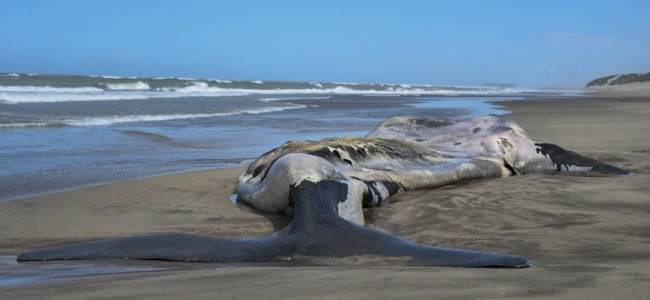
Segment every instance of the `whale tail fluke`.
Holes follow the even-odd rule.
[[[395,257],[409,257],[412,264],[439,266],[474,267],[529,267],[528,259],[516,256],[437,247],[419,244],[361,226],[340,218],[337,213],[337,204],[346,199],[341,199],[346,194],[347,185],[337,181],[323,180],[315,183],[305,180],[299,184],[291,187],[291,195],[295,204],[294,220],[285,228],[272,234],[259,238],[227,239],[179,234],[153,234],[103,240],[36,250],[24,253],[17,257],[19,261],[117,259],[149,259],[179,261],[218,262],[258,262],[282,260],[296,256],[337,257],[357,255],[379,255]]]
[[[420,244],[410,241],[382,232],[370,229],[338,217],[335,206],[342,200],[340,195],[346,195],[347,185],[336,181],[323,180],[315,183],[308,181],[304,181],[291,189],[296,212],[294,222],[290,225],[292,233],[301,246],[296,254],[317,256],[338,257],[357,255],[379,255],[393,257],[409,257],[412,264],[437,266],[472,267],[510,267],[519,268],[531,266],[529,261],[523,257],[501,254],[438,247]]]
[[[246,261],[253,262],[270,261],[274,258],[283,256],[291,253],[290,242],[287,237],[278,237],[273,234],[257,239],[225,239],[203,236],[169,233],[151,234],[109,239],[49,248],[39,249],[24,253],[18,256],[18,261],[71,260],[127,259],[141,259],[198,262],[239,262]]]

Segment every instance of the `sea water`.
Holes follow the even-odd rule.
[[[478,87],[457,87],[426,85],[298,82],[238,81],[184,78],[154,78],[20,74],[0,73],[0,202],[27,196],[116,181],[191,170],[243,166],[261,154],[289,140],[315,140],[346,135],[363,136],[385,118],[398,115],[459,118],[491,113],[505,113],[489,101],[511,100],[542,93],[538,91],[512,89],[502,90]]]

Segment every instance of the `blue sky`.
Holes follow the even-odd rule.
[[[334,1],[212,1],[130,0],[56,1],[2,0],[0,4],[0,72],[15,72],[133,76],[169,76],[206,78],[311,81],[413,83],[461,85],[479,85],[485,82],[507,82],[529,87],[563,87],[584,84],[593,78],[617,73],[650,72],[650,1],[551,1]]]

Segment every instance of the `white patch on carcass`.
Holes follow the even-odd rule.
[[[348,192],[345,201],[338,203],[338,215],[342,218],[351,222],[361,225],[365,224],[362,207],[362,199],[366,186],[361,181],[355,180],[349,180],[345,182],[348,186]]]

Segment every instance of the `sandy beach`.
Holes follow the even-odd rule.
[[[438,298],[447,299],[490,298],[641,299],[650,294],[650,116],[650,96],[605,94],[595,93],[584,98],[527,100],[498,103],[514,113],[508,115],[521,125],[537,142],[549,142],[635,172],[635,176],[589,177],[550,175],[530,175],[467,182],[434,190],[408,192],[394,196],[385,204],[366,213],[371,226],[420,243],[520,255],[531,259],[533,267],[525,269],[482,269],[404,266],[400,259],[360,258],[300,261],[258,266],[221,267],[181,264],[169,270],[78,277],[40,283],[0,286],[0,299],[96,299],[101,298],[144,299],[297,298]],[[257,236],[282,228],[290,221],[286,217],[260,213],[233,204],[229,199],[242,168],[201,171],[114,183],[0,203],[0,255],[9,256],[37,248],[142,233],[173,232],[224,237]],[[49,263],[27,263],[26,268],[42,266]]]

